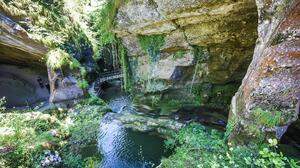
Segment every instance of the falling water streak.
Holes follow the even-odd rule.
[[[199,64],[197,61],[195,69],[193,76],[192,82],[190,90],[190,95],[192,92],[193,87],[195,80],[198,70]]]

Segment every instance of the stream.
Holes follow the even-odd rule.
[[[120,122],[112,117],[111,112],[105,115],[100,124],[100,128],[98,140],[98,148],[102,155],[102,161],[99,168],[150,168],[158,166],[162,157],[167,155],[164,146],[164,140],[158,136],[150,133],[137,132],[130,129],[124,128]],[[114,113],[135,113],[136,111],[132,107],[131,102],[129,98],[123,95],[119,95],[115,98],[111,98],[109,105]]]

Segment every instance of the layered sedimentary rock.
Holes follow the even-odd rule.
[[[161,55],[158,64],[159,71],[153,73],[152,78],[172,80],[172,76],[176,71],[176,67],[186,67],[195,65],[198,60],[200,67],[197,75],[198,79],[215,83],[222,83],[235,80],[235,75],[243,75],[244,72],[239,70],[244,68],[251,58],[256,37],[257,14],[256,9],[255,2],[251,0],[235,1],[230,1],[206,2],[197,0],[191,1],[173,1],[151,0],[145,1],[135,0],[127,3],[120,7],[116,20],[117,24],[115,32],[121,37],[131,56],[136,56],[138,60],[138,74],[149,73],[147,66],[149,66],[149,56],[141,47],[139,43],[139,36],[143,35],[147,36],[160,34],[165,36],[164,44],[160,49]],[[172,57],[179,51],[184,51],[181,55],[182,60],[178,61]],[[196,59],[198,53],[201,60]],[[197,46],[199,51],[195,53]]]
[[[47,52],[47,48],[31,39],[28,35],[25,29],[15,22],[6,16],[0,13],[0,60],[2,63],[6,63],[22,65],[43,65],[44,61],[44,57]]]
[[[232,100],[230,116],[231,125],[229,126],[231,131],[230,138],[232,142],[244,143],[254,139],[262,140],[268,137],[276,136],[280,138],[286,130],[290,124],[297,120],[299,113],[300,85],[300,8],[300,4],[299,0],[291,1],[278,0],[273,2],[257,0],[258,11],[259,15],[259,24],[258,28],[259,36],[252,62],[244,79],[241,87]]]
[[[168,89],[185,87],[192,83],[226,84],[232,82],[240,81],[244,75],[252,57],[256,38],[257,16],[255,0],[229,1],[173,0],[134,0],[123,4],[119,9],[116,20],[116,26],[115,31],[122,40],[127,49],[130,56],[130,61],[136,84],[144,88],[146,92],[155,92]],[[143,39],[153,38],[152,43],[143,47]],[[159,47],[159,52],[152,51],[156,46]]]

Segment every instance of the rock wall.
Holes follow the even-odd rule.
[[[259,35],[252,62],[240,88],[232,100],[229,130],[231,131],[229,139],[233,142],[244,143],[254,139],[263,140],[267,137],[275,137],[280,138],[291,123],[297,120],[299,113],[300,85],[300,26],[300,4],[299,0],[289,1],[284,0],[268,1],[256,0],[259,16],[259,24],[258,29]]]
[[[241,81],[251,60],[256,39],[257,15],[256,5],[254,0],[228,1],[174,0],[133,0],[123,4],[119,9],[117,16],[115,32],[122,40],[130,56],[131,67],[135,82],[135,87],[140,87],[147,92],[153,92],[162,91],[174,88],[182,88],[188,86],[192,83],[227,84],[227,83]],[[153,51],[156,47],[160,47],[158,51]]]

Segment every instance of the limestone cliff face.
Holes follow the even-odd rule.
[[[229,82],[241,80],[252,57],[256,38],[257,16],[256,6],[254,0],[228,1],[175,0],[133,0],[122,5],[119,9],[116,20],[116,27],[115,31],[118,36],[122,38],[124,44],[128,50],[133,71],[136,83],[138,83],[148,91],[152,92],[159,91],[171,88],[186,86],[192,82],[199,83],[225,84]],[[143,38],[158,36],[163,37],[163,44],[159,49],[158,59],[153,63],[151,60],[151,49],[141,45]],[[148,80],[156,80],[156,86],[152,87],[148,85]]]
[[[40,65],[40,66],[44,64],[44,57],[47,52],[47,48],[31,39],[28,35],[25,29],[24,29],[18,24],[12,20],[8,17],[0,13],[0,62],[5,63],[9,63],[23,65]]]
[[[230,116],[232,131],[230,138],[232,141],[243,142],[247,142],[247,139],[254,139],[252,138],[262,139],[266,135],[276,136],[280,138],[290,124],[297,120],[299,113],[300,79],[300,40],[299,36],[300,28],[300,2],[297,0],[288,2],[283,0],[271,1],[273,2],[257,0],[258,11],[259,15],[259,24],[258,28],[259,36],[252,62],[244,79],[242,85],[232,100]]]
[[[251,59],[256,38],[257,14],[254,0],[230,1],[213,1],[209,2],[197,0],[190,1],[190,0],[177,1],[171,0],[149,0],[145,1],[139,0],[133,0],[120,7],[117,17],[117,24],[115,32],[121,37],[131,56],[137,59],[137,72],[140,76],[147,75],[151,78],[171,80],[177,69],[181,70],[185,67],[193,67],[198,61],[199,65],[197,76],[198,80],[216,83],[223,83],[234,80],[245,72],[240,69],[244,69],[247,64]],[[152,74],[149,74],[149,57],[140,46],[138,37],[142,35],[148,36],[160,34],[165,36],[164,44],[160,49],[160,58],[157,64],[157,70],[154,70]],[[174,59],[174,55],[182,51],[182,57],[178,59]],[[183,74],[177,78],[182,79],[184,75]]]

